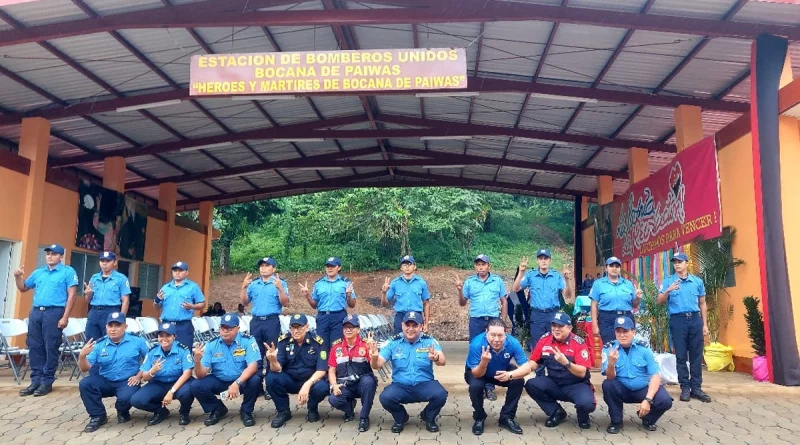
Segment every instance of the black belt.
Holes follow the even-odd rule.
[[[65,307],[63,306],[34,306],[33,309],[36,310],[43,311],[57,309],[65,309]]]
[[[99,309],[121,309],[121,305],[112,305],[114,306],[106,305],[91,305],[90,308]]]
[[[680,317],[691,318],[695,316],[699,316],[700,314],[699,310],[694,312],[684,312],[672,314],[670,314],[671,317],[675,316],[676,317]]]
[[[326,314],[324,315],[337,314],[342,312],[346,312],[345,308],[340,310],[332,311],[318,311],[318,312],[319,315]]]
[[[279,314],[273,314],[271,315],[261,316],[257,316],[253,315],[252,318],[254,320],[266,320],[279,317]]]
[[[168,320],[162,320],[162,322],[166,322],[171,323],[176,325],[186,323],[191,323],[191,320],[182,320],[178,321]]]
[[[627,315],[632,313],[632,311],[609,311],[601,310],[598,312],[605,314],[623,315]]]
[[[499,314],[498,316],[487,316],[471,317],[469,318],[476,319],[480,319],[486,321],[496,318],[499,318]]]
[[[560,308],[555,307],[553,308],[545,309],[533,308],[532,306],[531,311],[534,312],[538,312],[543,313],[554,312],[558,310]]]

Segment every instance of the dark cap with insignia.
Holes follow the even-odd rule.
[[[159,333],[163,332],[169,335],[176,335],[176,327],[173,323],[167,322],[166,323],[162,323],[159,325],[157,333]]]
[[[65,252],[64,247],[58,244],[52,244],[44,249],[45,252],[51,252],[57,254],[63,255]]]
[[[480,261],[488,264],[490,263],[490,259],[488,255],[484,254],[479,254],[474,260],[474,262],[478,262]]]
[[[272,265],[270,266],[277,267],[277,263],[275,259],[271,257],[264,257],[258,261],[257,266],[259,266],[259,267],[263,264]]]
[[[327,266],[341,266],[341,261],[339,258],[335,257],[328,257],[325,264]]]
[[[400,263],[401,265],[405,263],[416,264],[414,257],[410,255],[406,255],[401,258]]]
[[[606,266],[613,264],[616,264],[621,265],[621,262],[619,258],[613,256],[609,258],[608,258],[605,263]]]
[[[172,265],[171,271],[172,270],[179,269],[179,270],[188,271],[189,269],[188,264],[184,262],[180,261],[179,261]]]
[[[671,261],[688,261],[688,257],[685,253],[679,252],[677,252],[672,256]]]
[[[303,314],[296,314],[290,317],[290,326],[293,326],[298,325],[302,326],[307,325],[308,321],[307,317]]]
[[[537,251],[537,258],[542,257],[551,258],[551,254],[550,250],[546,249],[541,249]]]
[[[423,321],[423,317],[422,313],[414,311],[408,311],[404,316],[402,320],[402,323],[406,323],[408,321],[412,321],[422,325]]]
[[[572,325],[572,321],[570,316],[563,312],[556,312],[551,320],[551,324],[555,324],[564,326],[565,325]]]
[[[635,324],[633,320],[626,316],[622,316],[624,317],[619,317],[615,319],[614,326],[615,329],[622,328],[627,330],[631,330],[635,328]]]
[[[120,312],[114,312],[110,314],[109,314],[107,318],[107,323],[105,324],[116,323],[125,324],[126,322],[126,317],[124,313]]]
[[[106,251],[101,254],[99,259],[102,261],[104,260],[107,261],[112,261],[116,259],[116,255],[114,252]]]
[[[237,315],[233,314],[225,314],[225,315],[221,317],[220,324],[220,326],[232,327],[236,327],[239,326],[239,318]]]
[[[342,322],[342,325],[349,324],[353,325],[355,327],[360,327],[360,323],[358,315],[355,315],[351,314],[344,318]]]

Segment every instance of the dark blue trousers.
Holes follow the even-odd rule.
[[[629,317],[635,324],[635,317],[631,311],[598,311],[598,323],[602,342],[605,344],[616,339],[614,327],[615,319],[619,317]]]
[[[96,341],[106,335],[106,322],[109,315],[114,312],[119,312],[122,306],[109,307],[103,306],[105,307],[90,306],[87,318],[85,333],[87,339],[93,339]]]
[[[153,380],[140,388],[133,396],[130,400],[131,405],[138,409],[150,412],[154,412],[162,407],[162,401],[175,382],[161,382]],[[174,399],[180,402],[180,407],[179,412],[182,414],[189,414],[194,399],[191,389],[191,385],[194,379],[192,377],[182,385],[174,395]]]
[[[531,308],[530,317],[530,337],[532,345],[530,346],[534,347],[540,338],[551,331],[550,325],[556,310],[554,309],[543,310],[534,308]]]
[[[623,420],[623,403],[641,403],[647,395],[647,387],[634,391],[629,389],[624,386],[616,379],[605,379],[602,385],[604,400],[608,407],[611,423],[617,424],[621,424]],[[672,407],[673,400],[662,385],[653,398],[650,412],[642,419],[654,425],[662,415]]]
[[[127,382],[128,378],[118,381],[111,381],[98,374],[92,374],[80,380],[79,389],[80,395],[86,410],[90,417],[98,417],[106,415],[106,411],[101,398],[112,397],[116,397],[115,407],[118,413],[128,413],[131,407],[131,400],[135,393],[139,390],[140,386],[129,386]]]
[[[346,310],[340,310],[342,311],[330,312],[319,311],[316,320],[317,327],[316,332],[324,341],[324,347],[326,351],[330,349],[333,342],[342,338],[343,337],[342,322],[347,315]]]
[[[398,383],[392,383],[385,388],[379,397],[380,402],[384,409],[390,413],[396,423],[405,423],[408,419],[408,414],[403,404],[414,403],[429,402],[422,412],[423,418],[429,422],[434,421],[445,404],[447,399],[448,393],[442,385],[437,380],[432,380],[414,385],[406,385]]]
[[[267,389],[275,405],[278,412],[286,412],[290,410],[289,394],[297,394],[300,390],[306,380],[296,380],[286,373],[282,372],[278,373],[272,372],[267,375],[266,383]],[[319,403],[329,394],[329,388],[327,380],[323,379],[312,386],[309,392],[309,396],[307,404],[308,412],[317,411]]]
[[[342,393],[338,396],[331,394],[328,399],[331,406],[336,409],[343,411],[346,414],[352,414],[353,409],[351,402],[360,397],[362,406],[360,413],[360,419],[369,419],[370,414],[377,388],[377,381],[373,373],[361,376],[358,384],[342,388]]]
[[[176,337],[177,341],[186,346],[192,349],[194,342],[194,328],[192,324],[191,320],[174,321],[172,320],[163,320],[162,318],[161,323],[168,321],[174,323],[176,328]]]
[[[276,314],[264,317],[254,316],[253,317],[250,324],[250,333],[255,339],[259,348],[261,360],[259,360],[259,366],[267,369],[268,371],[269,366],[263,366],[263,359],[265,355],[265,348],[264,343],[276,343],[281,331],[279,315]]]
[[[511,418],[515,418],[518,405],[523,389],[524,382],[521,378],[507,382],[501,382],[496,380],[492,377],[484,375],[483,377],[479,378],[474,377],[470,368],[465,367],[465,380],[469,387],[469,393],[470,399],[473,409],[473,420],[482,420],[486,419],[487,415],[484,409],[484,392],[487,384],[490,384],[508,388],[505,401],[500,413],[500,419]],[[516,369],[513,365],[509,370]]]
[[[406,314],[408,312],[396,312],[394,317],[394,321],[393,325],[394,329],[394,333],[397,334],[402,332],[402,319]]]
[[[669,323],[670,332],[676,355],[678,379],[681,389],[701,389],[702,383],[702,369],[704,342],[702,317],[699,312],[690,312],[671,315]],[[688,359],[689,365],[685,364]]]
[[[589,419],[589,413],[594,412],[596,408],[596,400],[594,392],[589,382],[582,382],[565,385],[559,385],[552,379],[548,376],[538,376],[528,380],[525,385],[525,389],[531,398],[535,401],[548,417],[552,415],[559,407],[558,401],[566,401],[575,404],[577,416],[579,422],[587,422]]]
[[[63,343],[62,330],[58,328],[58,321],[63,317],[65,308],[61,307],[52,307],[41,310],[37,307],[33,307],[30,312],[26,344],[29,350],[30,378],[32,384],[40,385],[41,384],[52,385],[55,379],[55,373],[60,356],[59,347]]]
[[[201,405],[205,413],[210,413],[215,409],[224,404],[217,396],[224,391],[226,391],[233,381],[223,381],[213,375],[208,375],[201,379],[195,379],[191,385],[191,391],[193,396]],[[261,374],[256,373],[239,388],[243,398],[241,405],[240,411],[252,414],[254,410],[255,403],[260,393],[262,386]]]

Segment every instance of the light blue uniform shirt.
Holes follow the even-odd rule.
[[[90,278],[89,283],[93,291],[91,305],[100,306],[120,306],[122,302],[122,297],[130,295],[131,291],[128,278],[120,272],[114,270],[109,277],[104,279],[101,273],[96,273]]]
[[[141,361],[145,358],[148,352],[148,347],[146,341],[140,337],[125,333],[119,343],[112,342],[107,335],[103,337],[95,344],[93,349],[87,356],[88,362],[94,367],[98,367],[100,375],[110,381],[119,381],[126,380],[138,373]]]
[[[430,299],[430,296],[427,283],[422,277],[414,274],[409,282],[402,275],[397,277],[391,281],[389,289],[387,291],[387,300],[391,302],[395,299],[394,310],[397,312],[408,312],[410,311],[423,312],[423,302]]]
[[[225,382],[232,382],[239,378],[242,373],[247,366],[261,359],[259,349],[255,339],[249,335],[239,332],[230,346],[225,343],[220,336],[206,344],[203,356],[201,360],[202,367],[211,368],[211,374]]]
[[[203,293],[196,283],[186,278],[180,286],[176,286],[174,280],[167,283],[160,289],[165,294],[161,303],[162,307],[161,320],[172,321],[180,321],[191,320],[194,314],[194,310],[190,309],[185,309],[180,305],[184,302],[195,304],[200,303],[205,301]]]
[[[331,282],[326,275],[316,281],[312,293],[312,299],[318,303],[317,311],[338,311],[345,310],[347,306],[347,302],[346,289],[351,282],[348,278],[338,275]],[[356,294],[354,290],[350,298],[356,299]]]
[[[252,302],[252,307],[251,311],[252,315],[262,317],[272,315],[280,314],[283,308],[280,302],[278,290],[275,285],[275,277],[271,276],[266,282],[259,276],[249,284],[246,291],[248,302]],[[280,279],[281,285],[287,296],[289,296],[288,286],[286,280]]]
[[[566,284],[562,275],[557,271],[550,269],[543,276],[537,267],[535,270],[530,270],[526,271],[520,284],[522,290],[529,288],[529,303],[531,308],[543,310],[556,309],[560,308],[559,293],[566,288]]]
[[[485,376],[494,377],[497,371],[508,371],[512,358],[519,367],[528,362],[528,358],[524,349],[518,339],[510,335],[506,334],[505,341],[503,347],[499,352],[495,352],[491,347],[487,338],[486,332],[482,332],[470,341],[468,356],[466,362],[466,366],[472,369],[478,367],[481,361],[482,348],[489,346],[492,357],[488,364]]]
[[[162,369],[155,373],[152,380],[165,383],[173,383],[179,379],[184,371],[194,369],[194,360],[191,352],[187,346],[175,341],[172,346],[169,352],[165,353],[162,349],[161,345],[157,344],[150,348],[140,368],[144,372],[149,372],[152,367],[157,360],[163,360]]]
[[[673,282],[679,280],[679,289],[671,291],[668,296],[668,308],[669,314],[674,314],[686,312],[699,312],[699,298],[704,297],[706,293],[703,281],[699,278],[693,275],[689,274],[686,279],[682,279],[676,274],[665,278],[661,285],[660,293],[664,293]]]
[[[470,317],[497,317],[501,314],[499,300],[507,295],[505,285],[502,278],[498,275],[490,273],[484,282],[475,274],[467,278],[464,283],[462,290],[464,298],[470,302],[469,312]]]
[[[593,300],[598,302],[598,309],[602,311],[632,311],[632,303],[635,298],[635,290],[632,282],[620,276],[616,283],[611,282],[608,277],[603,277],[594,282],[589,296]]]
[[[639,390],[648,386],[652,376],[660,372],[659,366],[655,360],[652,350],[642,343],[634,341],[627,353],[620,345],[618,341],[615,340],[606,344],[603,349],[602,356],[602,366],[601,373],[605,376],[608,365],[608,354],[614,346],[618,347],[619,358],[615,364],[616,375],[615,379],[628,389],[634,391]]]
[[[429,335],[422,333],[413,343],[409,343],[402,334],[395,335],[380,351],[380,356],[391,363],[392,371],[392,381],[403,385],[413,385],[434,380],[433,363],[428,356],[428,349],[431,344],[437,352],[442,350],[439,342]]]
[[[33,303],[34,307],[44,306],[51,307],[57,306],[61,307],[65,307],[68,299],[68,289],[79,284],[78,277],[74,269],[59,262],[52,270],[46,265],[36,269],[24,282],[25,287],[34,290]]]

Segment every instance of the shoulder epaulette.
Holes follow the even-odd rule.
[[[341,276],[342,280],[346,282],[351,282],[353,281],[349,279],[349,278],[345,276]]]
[[[317,343],[321,345],[324,344],[324,341],[321,336],[315,334],[313,338],[313,340],[317,342]]]
[[[540,338],[545,338],[552,335],[552,333],[550,332],[548,332],[544,334],[539,338],[542,339]]]
[[[640,346],[647,347],[649,348],[649,344],[643,340],[634,340],[634,343]]]
[[[314,282],[316,283],[322,281],[322,280],[327,278],[327,276],[323,276],[321,277]]]
[[[95,343],[98,343],[102,341],[105,341],[108,337],[106,334],[104,337],[103,335],[100,339],[96,340],[95,339]]]
[[[603,345],[603,348],[610,348],[612,346],[613,342],[613,340],[608,342]]]
[[[421,338],[424,339],[430,339],[434,338],[432,336],[428,334],[423,332],[421,335]]]
[[[148,349],[148,352],[153,350],[157,348],[158,347],[160,347],[160,345],[161,344],[157,343],[155,344]]]
[[[389,338],[392,340],[398,340],[403,338],[404,336],[404,334],[402,333],[398,333]]]
[[[253,338],[253,336],[249,333],[241,333],[240,331],[240,335],[245,338]]]
[[[342,339],[338,339],[332,343],[332,347],[333,345],[337,345],[341,343],[342,343]]]
[[[572,334],[572,340],[579,344],[583,344],[585,343],[585,339],[575,334]]]
[[[187,350],[191,350],[192,349],[188,346],[184,344],[179,342],[175,342],[174,344],[175,344],[179,347]]]
[[[287,333],[284,333],[279,336],[277,341],[279,342],[284,340],[290,337],[291,336]]]

